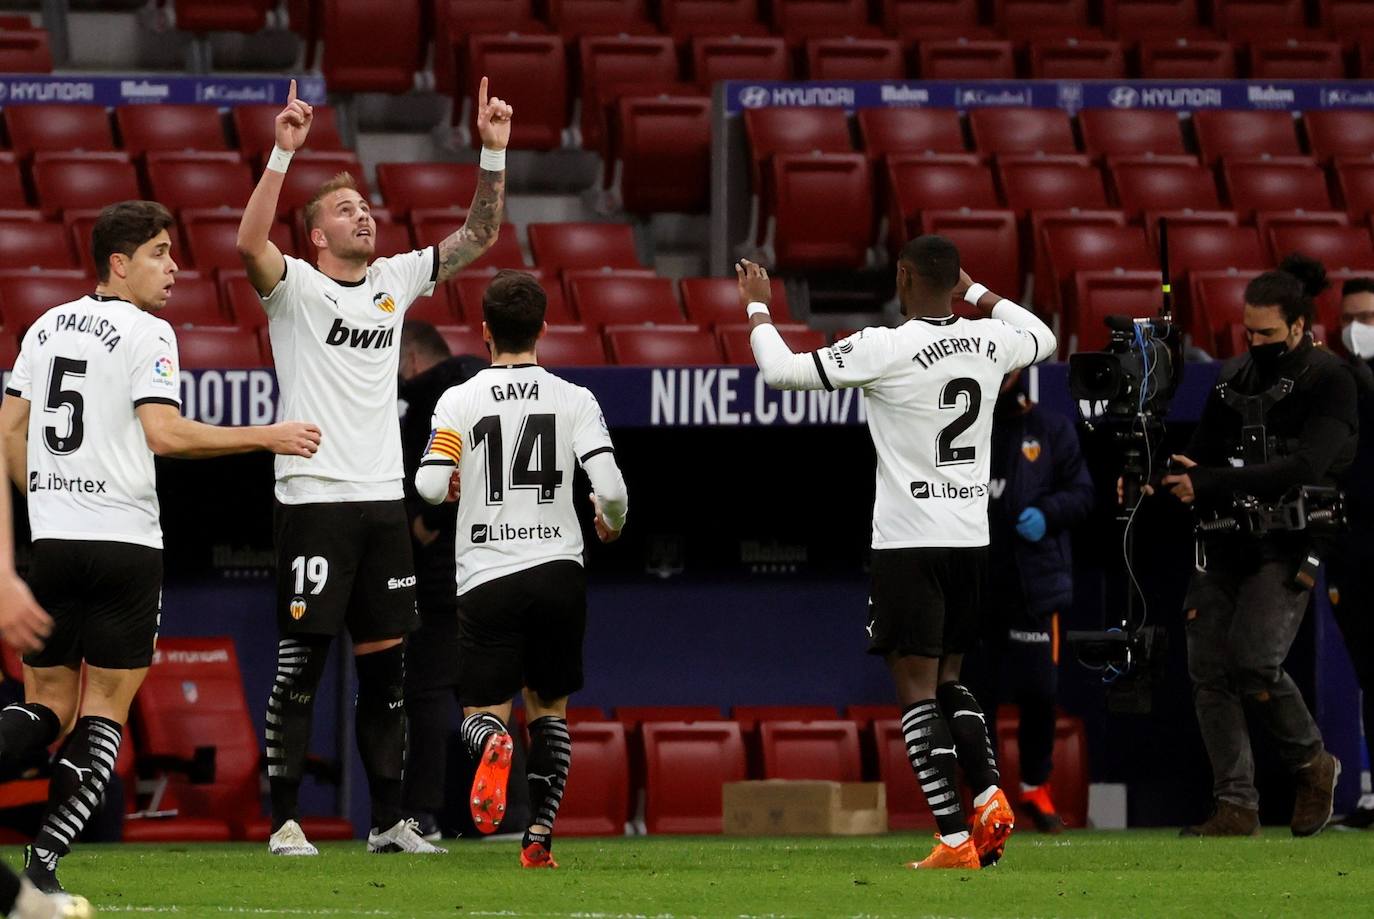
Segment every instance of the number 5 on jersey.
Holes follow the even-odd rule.
[[[552,503],[565,475],[557,469],[556,446],[556,415],[542,413],[525,416],[518,436],[509,474],[509,488],[537,490],[539,504]],[[506,478],[500,416],[483,417],[473,428],[473,449],[486,443],[487,505],[500,505],[505,499]]]

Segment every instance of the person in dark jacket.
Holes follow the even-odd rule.
[[[414,491],[414,476],[429,441],[431,417],[439,397],[450,387],[462,383],[486,366],[487,360],[471,356],[452,356],[445,340],[431,324],[411,319],[402,326],[399,397],[405,405],[401,421],[406,505],[411,526],[420,628],[409,637],[406,652],[406,704],[409,726],[403,805],[419,821],[421,834],[432,841],[439,836],[438,816],[443,810],[450,714],[457,688],[457,630],[455,545],[456,504],[429,505]]]
[[[1374,278],[1347,279],[1342,288],[1342,341],[1345,358],[1355,379],[1361,435],[1353,464],[1339,482],[1345,494],[1349,530],[1341,536],[1331,554],[1327,575],[1327,586],[1332,609],[1344,637],[1362,693],[1362,720],[1366,752],[1374,740]],[[1367,829],[1374,825],[1374,797],[1365,785],[1356,808],[1339,822],[1344,828]]]
[[[992,444],[989,570],[1000,573],[992,579],[982,622],[982,639],[977,660],[983,710],[995,712],[998,703],[1011,703],[1019,708],[1018,737],[1022,785],[1019,804],[1041,832],[1058,832],[1063,828],[1049,791],[1055,729],[1060,614],[1067,611],[1073,600],[1073,570],[1069,530],[1089,516],[1095,496],[1073,423],[1066,417],[1042,410],[1027,397],[1018,371],[1005,379],[995,410]]]

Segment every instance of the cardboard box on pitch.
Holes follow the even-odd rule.
[[[726,835],[758,836],[765,835],[865,835],[886,833],[888,828],[885,788],[882,783],[845,783],[830,781],[765,780],[728,783],[723,787],[723,830]]]

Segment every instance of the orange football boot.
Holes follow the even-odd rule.
[[[941,841],[937,834],[934,849],[926,858],[918,862],[908,863],[908,867],[914,869],[950,869],[977,870],[981,867],[978,850],[971,836],[958,846],[950,846]]]
[[[470,800],[470,812],[476,828],[484,835],[494,832],[505,816],[507,785],[512,764],[513,742],[509,733],[499,732],[492,735],[485,743],[471,789]]]
[[[550,849],[538,842],[532,842],[522,850],[520,858],[522,868],[558,868],[559,866],[552,856]]]
[[[991,798],[981,807],[976,808],[972,828],[972,839],[976,847],[981,866],[986,867],[996,864],[1002,856],[1006,842],[1014,829],[1014,813],[1003,791],[999,788]]]

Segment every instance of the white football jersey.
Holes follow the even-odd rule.
[[[912,319],[896,329],[871,327],[812,355],[825,388],[861,386],[865,391],[867,422],[877,455],[877,476],[872,548],[938,547],[977,547],[989,544],[987,514],[993,410],[1004,375],[1045,357],[1031,332],[998,319],[968,319],[951,316],[945,319]]]
[[[461,385],[449,389],[437,403],[432,424],[433,432],[425,453],[457,462],[463,488],[458,506],[456,544],[456,588],[458,595],[493,579],[558,559],[582,563],[583,539],[573,502],[587,497],[573,494],[574,466],[613,448],[600,406],[590,391],[565,381],[535,364],[488,367]]]
[[[180,407],[179,363],[175,335],[170,324],[122,299],[90,295],[47,311],[27,332],[5,393],[30,401],[27,444],[28,510],[33,538],[127,542],[161,549],[163,545],[153,457],[135,408],[154,401]]]
[[[353,284],[333,280],[303,260],[287,256],[285,275],[271,293],[261,299],[269,319],[269,334],[282,398],[282,420],[316,423],[322,431],[321,447],[313,457],[277,456],[275,464],[277,498],[286,504],[402,499],[403,468],[397,409],[400,336],[404,315],[416,298],[433,294],[438,270],[437,248],[429,248],[377,259],[368,266],[365,278]]]

